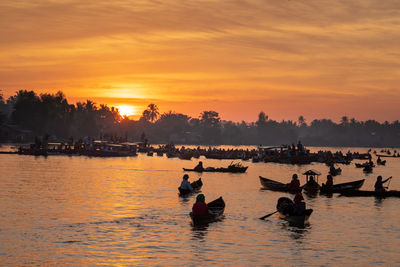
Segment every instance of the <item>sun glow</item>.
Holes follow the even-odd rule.
[[[136,114],[136,110],[134,106],[128,105],[121,105],[117,106],[117,107],[121,116],[132,116]]]

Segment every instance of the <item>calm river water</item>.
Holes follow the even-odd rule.
[[[226,203],[225,218],[200,229],[192,227],[188,215],[196,196],[183,199],[178,197],[177,189],[184,173],[181,168],[195,167],[199,159],[188,161],[140,154],[136,157],[124,158],[90,158],[82,156],[56,156],[42,157],[11,155],[0,155],[0,265],[8,266],[17,265],[153,265],[171,266],[182,265],[234,265],[308,266],[367,265],[400,266],[400,199],[390,198],[379,200],[372,197],[366,198],[326,197],[306,198],[307,206],[314,209],[309,226],[303,229],[289,226],[283,221],[274,216],[262,222],[258,218],[275,210],[276,200],[282,196],[291,196],[283,193],[260,190],[259,175],[288,183],[293,173],[298,173],[302,184],[305,179],[301,173],[311,168],[322,172],[320,183],[324,181],[329,168],[321,163],[303,166],[266,163],[241,162],[249,167],[246,174],[207,173],[201,174],[204,184],[202,190],[208,202],[222,195]],[[337,183],[366,178],[362,189],[372,189],[377,175],[394,176],[389,187],[400,191],[400,158],[387,158],[387,165],[375,168],[373,174],[367,175],[353,165],[339,165],[343,172],[333,180]],[[204,166],[226,166],[231,162],[227,160],[208,160],[202,157]],[[189,173],[191,182],[201,176],[194,173]],[[368,150],[351,148],[352,151],[366,152]],[[334,151],[338,148],[324,148]]]

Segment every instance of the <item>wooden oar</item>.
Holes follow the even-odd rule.
[[[279,211],[274,211],[276,212],[273,212],[264,216],[259,218],[261,220],[263,220],[268,217],[278,212]]]

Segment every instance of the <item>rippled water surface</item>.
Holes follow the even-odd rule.
[[[400,226],[400,198],[389,198],[381,200],[371,198],[319,197],[306,199],[308,207],[314,209],[309,226],[302,228],[291,227],[273,215],[263,222],[257,218],[275,210],[276,200],[282,196],[291,196],[283,193],[260,190],[259,175],[288,183],[293,172],[300,174],[311,167],[323,173],[320,183],[324,182],[329,167],[318,163],[304,166],[263,163],[241,162],[249,167],[246,174],[207,173],[201,174],[204,184],[202,190],[208,202],[222,195],[226,204],[224,219],[202,228],[191,227],[189,215],[195,196],[184,199],[177,196],[177,189],[183,175],[182,167],[191,168],[197,164],[198,159],[188,161],[141,154],[137,157],[123,158],[98,158],[58,156],[40,157],[13,155],[0,155],[0,205],[1,209],[0,226],[0,265],[143,265],[147,264],[160,265],[311,265],[365,265],[400,266]],[[372,189],[377,175],[394,177],[390,184],[391,189],[400,190],[400,158],[387,158],[387,166],[378,166],[369,176],[354,167],[354,162],[349,166],[341,165],[342,175],[334,179],[336,183],[366,178],[363,189]],[[232,161],[199,159],[207,166],[226,166]],[[197,179],[201,175],[190,173],[190,181]],[[305,178],[299,175],[303,184]],[[363,153],[368,149],[358,149]]]

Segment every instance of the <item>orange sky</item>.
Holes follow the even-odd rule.
[[[316,118],[330,118],[337,121],[344,115],[361,120],[373,118],[380,121],[400,119],[400,2],[396,0],[336,0],[298,0],[198,1],[186,0],[182,1],[100,0],[93,1],[57,0],[38,1],[24,0],[2,0],[0,4],[0,91],[6,98],[20,89],[34,90],[38,93],[63,91],[71,102],[88,99],[111,105],[133,105],[141,112],[149,102],[157,104],[162,112],[172,110],[196,117],[204,110],[217,110],[224,120],[255,121],[259,112],[264,111],[274,120],[296,120],[301,114],[309,121]]]

